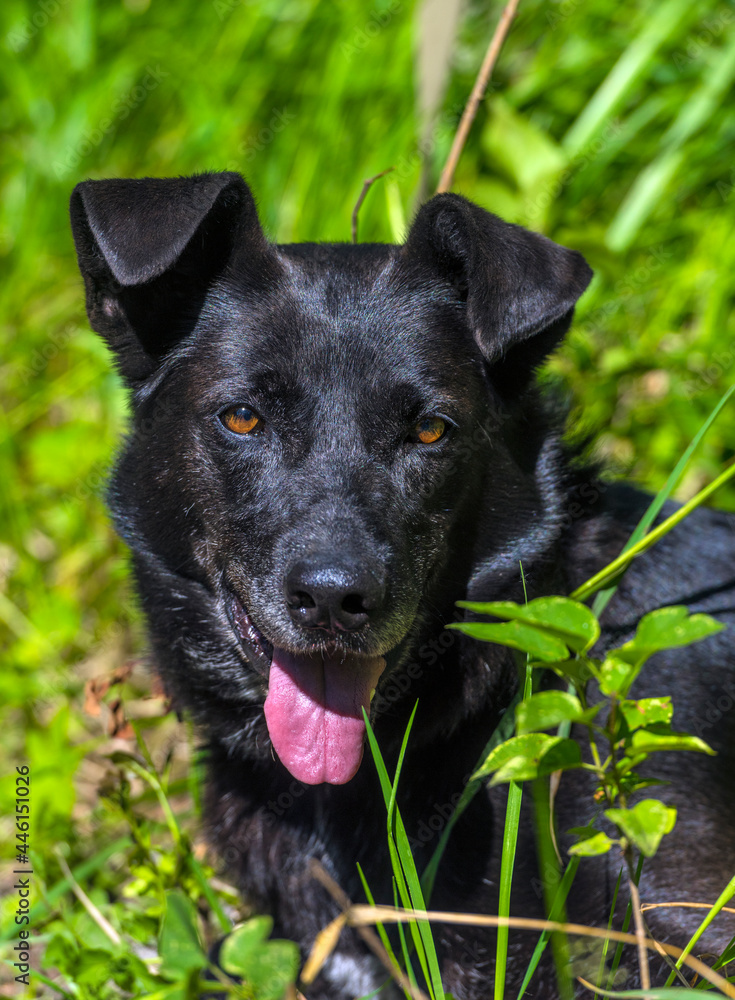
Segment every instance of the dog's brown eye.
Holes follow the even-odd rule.
[[[433,444],[440,440],[445,434],[447,427],[446,421],[439,417],[426,417],[417,423],[414,428],[415,439],[422,444]]]
[[[223,413],[220,418],[225,427],[232,432],[243,435],[252,433],[262,428],[263,422],[261,418],[249,407],[241,406],[236,406],[230,408]]]

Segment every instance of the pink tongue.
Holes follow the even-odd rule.
[[[361,708],[369,709],[370,695],[385,667],[383,657],[369,657],[346,654],[329,657],[320,654],[295,656],[283,650],[274,649],[269,681],[269,692],[265,702],[265,715],[272,743],[280,759],[295,778],[307,784],[331,783],[340,784],[348,782],[357,772],[362,759],[365,728]]]

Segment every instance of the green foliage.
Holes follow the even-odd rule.
[[[605,810],[605,816],[616,825],[621,834],[638,848],[643,856],[650,857],[654,855],[664,835],[672,830],[676,821],[676,809],[665,806],[660,800],[646,799],[629,808],[609,809]]]
[[[265,917],[255,917],[235,929],[224,942],[221,954],[222,967],[229,973],[241,977],[258,1000],[280,1000],[288,986],[294,982],[298,971],[300,959],[298,945],[289,941],[268,941],[273,921]]]
[[[522,605],[506,602],[470,605],[474,612],[507,619],[514,625],[522,616],[529,634],[525,647],[532,668],[549,668],[546,641],[562,642],[561,659],[552,665],[556,673],[568,682],[572,691],[544,690],[525,697],[516,708],[516,736],[494,748],[478,769],[476,777],[492,776],[491,784],[535,779],[560,771],[583,768],[593,773],[599,781],[595,797],[609,803],[604,815],[617,827],[623,847],[630,842],[647,858],[655,853],[664,834],[673,828],[676,813],[653,798],[628,806],[629,796],[652,783],[637,770],[659,751],[684,750],[713,753],[700,738],[672,731],[670,724],[674,708],[669,697],[628,699],[630,688],[646,662],[655,652],[687,645],[719,632],[724,626],[705,614],[690,615],[685,607],[668,607],[651,612],[642,618],[632,640],[609,652],[603,661],[583,653],[601,632],[591,610],[571,599],[559,597]],[[615,842],[592,826],[583,828],[571,852],[586,856],[607,852]],[[564,723],[576,723],[587,727],[592,763],[583,763],[578,741],[541,732]],[[518,649],[518,635],[505,636],[502,626],[456,623],[454,627],[476,638],[481,629],[493,629],[491,641]],[[594,721],[604,703],[588,703],[588,678],[595,678],[608,699],[603,722]],[[603,759],[596,745],[600,739],[608,744],[607,756]]]
[[[181,791],[153,768],[130,754],[116,753],[111,758],[118,768],[106,787],[106,807],[122,819],[129,834],[74,869],[70,877],[39,856],[32,855],[34,873],[43,886],[42,898],[31,911],[31,923],[42,950],[41,969],[53,973],[55,988],[75,1000],[118,1000],[123,995],[183,1000],[205,994],[201,977],[208,970],[219,980],[221,992],[249,1000],[281,1000],[295,981],[299,964],[298,948],[293,942],[268,940],[273,923],[267,918],[252,918],[231,930],[237,893],[222,884],[212,887],[213,871],[198,861],[181,817],[174,816],[172,797]],[[11,948],[17,931],[11,909],[0,926],[0,941]],[[221,951],[221,966],[235,979],[212,967],[208,957],[209,947],[224,934],[228,934]],[[100,885],[84,890],[85,901],[75,900],[70,892],[96,870],[102,876]],[[136,778],[163,803],[159,818],[150,818],[150,791],[133,790]],[[148,753],[141,741],[143,757]]]
[[[207,964],[207,958],[202,945],[198,929],[196,909],[190,898],[178,890],[171,890],[166,893],[165,902],[165,910],[159,938],[159,950],[161,958],[159,973],[164,977],[175,981],[186,977],[189,972],[202,970]]]
[[[493,773],[493,784],[504,783],[510,781],[526,781],[550,774],[557,770],[581,766],[580,746],[574,740],[538,733],[526,735],[514,737],[491,752],[473,777],[483,777]],[[528,698],[522,705],[532,701]]]
[[[387,810],[387,824],[388,846],[396,891],[403,907],[408,909],[427,910],[420,881],[401,814],[396,804],[396,797],[402,764],[416,709],[414,706],[404,737],[394,777],[391,782],[368,716],[363,707],[363,715],[366,725],[368,740],[378,774]],[[425,921],[413,921],[409,924],[413,944],[432,1000],[452,1000],[443,990],[439,966],[439,961],[430,925]],[[404,959],[407,969],[411,967],[408,954],[404,948]]]

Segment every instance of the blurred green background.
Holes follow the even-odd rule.
[[[278,240],[349,240],[351,211],[365,178],[395,166],[369,193],[360,215],[360,239],[398,240],[422,196],[432,191],[501,7],[497,2],[465,3],[446,65],[431,47],[427,6],[401,0],[321,0],[5,0],[0,11],[1,138],[0,215],[2,433],[0,439],[0,629],[3,652],[0,692],[3,764],[27,760],[34,772],[33,842],[46,880],[58,875],[51,848],[61,843],[72,861],[109,839],[115,818],[104,795],[105,750],[131,735],[116,698],[150,735],[162,765],[185,753],[159,699],[149,696],[139,615],[128,586],[125,550],[111,533],[102,498],[105,475],[126,420],[126,400],[105,348],[88,329],[67,218],[69,191],[83,177],[180,175],[207,169],[240,169],[254,189],[267,231]],[[454,189],[512,221],[521,222],[585,253],[597,275],[580,305],[574,330],[546,373],[569,397],[573,433],[593,432],[612,469],[657,489],[734,375],[733,298],[735,186],[735,5],[729,0],[691,3],[686,0],[523,0],[459,168]],[[689,497],[735,453],[735,425],[725,414],[711,432],[678,493]],[[120,668],[133,671],[106,691],[90,681]],[[10,836],[10,782],[3,787],[1,835]],[[718,502],[735,508],[733,489]]]

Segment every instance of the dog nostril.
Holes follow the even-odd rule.
[[[289,606],[295,608],[311,609],[315,607],[315,602],[311,595],[304,591],[300,591],[290,595]]]
[[[345,596],[342,601],[342,610],[350,615],[355,615],[366,614],[368,610],[366,606],[365,599],[363,595],[356,593],[350,593]]]

